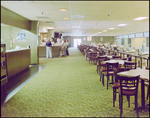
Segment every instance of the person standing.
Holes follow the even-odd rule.
[[[64,54],[66,57],[67,53],[66,55],[67,44],[65,39],[64,42],[64,46],[63,44]]]
[[[51,49],[50,48],[52,44],[51,45],[50,38],[48,38],[48,40],[46,42],[46,58],[50,58],[48,57],[52,58],[51,53]]]
[[[55,42],[54,44],[54,39],[52,37],[51,42],[52,46],[54,46]]]
[[[60,58],[63,54],[64,56],[64,48],[63,47],[64,43],[64,39],[61,39],[60,50],[60,56],[59,56]]]
[[[141,52],[142,50],[144,53],[145,41],[143,41],[142,48]]]
[[[66,55],[69,56],[68,47],[69,49],[69,42],[70,41],[66,40],[66,44],[67,46],[66,51]]]

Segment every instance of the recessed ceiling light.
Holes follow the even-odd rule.
[[[116,29],[114,28],[107,28],[111,30]]]
[[[103,32],[107,32],[107,30],[103,30]]]
[[[48,29],[55,29],[52,27],[45,27]]]
[[[134,19],[132,20],[143,20],[148,18],[150,17],[139,17]]]
[[[126,24],[120,24],[117,26],[124,26],[128,24]]]
[[[66,16],[64,19],[68,19]]]
[[[60,11],[67,11],[67,9],[60,9]]]

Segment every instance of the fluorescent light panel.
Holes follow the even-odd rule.
[[[107,32],[107,30],[103,30],[103,32]]]
[[[120,24],[117,26],[124,26],[128,24],[126,24]]]
[[[55,29],[52,27],[45,27],[48,29]]]
[[[150,17],[139,17],[134,19],[132,20],[143,20],[148,18]]]
[[[111,30],[116,29],[114,28],[107,28]]]

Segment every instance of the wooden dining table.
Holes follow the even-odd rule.
[[[123,65],[126,60],[124,60],[112,59],[113,60],[104,61],[105,63],[109,62],[110,63],[116,63],[117,62],[121,65]]]
[[[129,76],[127,77],[140,75],[141,83],[141,106],[138,108],[141,109],[146,108],[145,99],[145,81],[149,81],[149,70],[138,68],[136,69],[135,69],[127,71],[117,73],[117,75],[124,76]]]

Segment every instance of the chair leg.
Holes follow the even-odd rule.
[[[100,82],[101,80],[102,72],[100,72]]]
[[[119,96],[119,109],[121,108],[120,99],[121,101],[120,97],[120,93]]]
[[[128,107],[130,107],[130,96],[127,96],[128,103]]]
[[[135,107],[137,115],[137,117],[139,117],[138,108],[138,106],[137,95],[135,95]]]
[[[113,88],[113,107],[115,107],[116,95],[116,88]]]
[[[148,101],[149,93],[149,87],[148,85],[147,92],[147,99]]]
[[[109,76],[107,76],[107,89],[108,91],[108,86]]]
[[[104,85],[104,73],[102,79],[103,87]]]
[[[114,84],[113,79],[113,74],[112,77],[112,84]]]
[[[120,117],[122,117],[123,109],[123,96],[121,95],[120,99],[121,97],[120,102]]]

